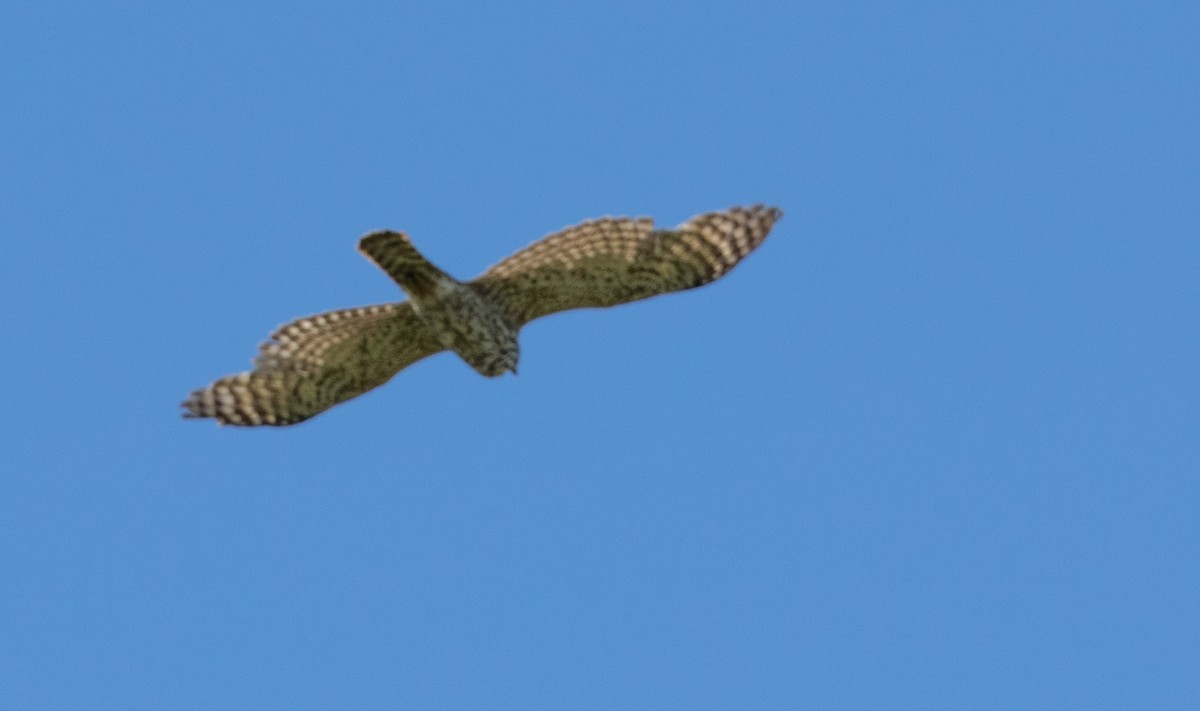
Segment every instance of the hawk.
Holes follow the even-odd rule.
[[[221,424],[245,426],[295,424],[381,385],[407,366],[443,350],[452,350],[481,375],[493,377],[517,370],[519,329],[536,318],[568,309],[612,306],[707,284],[726,274],[763,241],[782,212],[776,208],[758,205],[699,215],[670,230],[655,230],[651,218],[606,217],[589,221],[548,236],[496,264],[472,281],[459,282],[422,257],[404,233],[386,230],[369,233],[359,241],[359,250],[393,279],[409,297],[407,301],[339,310],[302,318],[278,328],[260,348],[252,371],[226,376],[193,393],[182,404],[187,418],[214,418]]]

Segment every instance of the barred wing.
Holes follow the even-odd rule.
[[[723,276],[765,239],[775,221],[783,215],[777,208],[758,205],[699,215],[672,230],[654,230],[651,219],[603,218],[583,223],[547,237],[495,265],[473,282],[475,287],[498,302],[520,324],[556,312],[577,308],[611,306],[706,284]]]
[[[278,328],[260,348],[254,370],[221,378],[206,388],[194,391],[182,405],[187,410],[183,417],[216,418],[221,424],[244,425],[286,425],[303,421],[339,403],[383,384],[405,367],[444,349],[406,302],[340,310],[303,318]]]

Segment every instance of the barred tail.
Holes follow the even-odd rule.
[[[359,242],[359,251],[384,271],[406,292],[413,297],[435,294],[435,285],[451,278],[419,253],[405,233],[386,230],[380,230],[366,235]]]

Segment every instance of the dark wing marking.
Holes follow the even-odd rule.
[[[200,390],[195,390],[183,404],[186,417],[211,417],[226,425],[286,425],[303,421],[339,403],[383,384],[404,368],[443,349],[406,302],[339,310],[299,319],[277,329],[263,345],[254,361],[255,370],[227,376]]]
[[[654,230],[651,219],[605,218],[589,221],[551,235],[496,264],[471,283],[499,303],[521,324],[551,313],[577,308],[611,306],[706,284],[728,273],[736,264],[763,241],[782,212],[775,208],[758,205],[696,216],[673,230]]]

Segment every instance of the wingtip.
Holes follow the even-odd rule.
[[[202,389],[193,391],[185,400],[180,403],[180,407],[185,411],[180,414],[183,419],[201,419],[213,416],[205,413],[202,404],[202,396],[205,391]]]
[[[782,218],[784,213],[779,207],[760,203],[756,204],[749,208],[744,208],[747,212],[763,214],[770,217],[772,221],[776,221]]]

